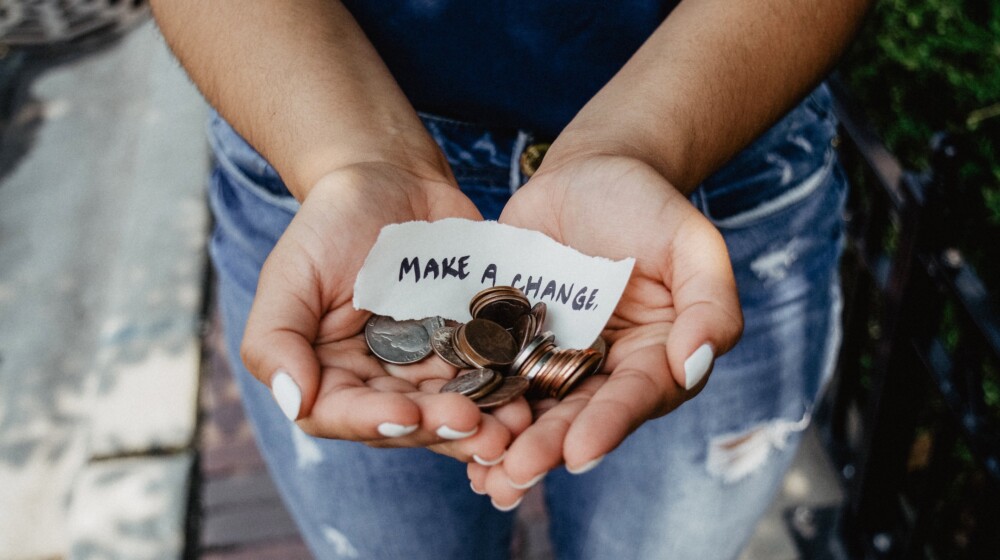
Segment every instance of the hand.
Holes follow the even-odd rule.
[[[595,156],[560,162],[557,168],[543,169],[510,199],[499,220],[520,227],[537,230],[584,253],[618,259],[633,256],[637,262],[621,299],[603,334],[611,346],[602,375],[593,376],[560,402],[552,400],[536,403],[536,421],[513,441],[502,464],[488,468],[472,464],[468,468],[473,487],[489,493],[500,508],[514,504],[527,490],[520,487],[563,463],[575,471],[604,456],[647,420],[667,414],[703,388],[714,357],[729,350],[742,334],[742,316],[727,250],[720,232],[654,169],[636,159],[612,156]]]
[[[485,462],[501,457],[513,435],[530,423],[530,412],[524,399],[484,416],[467,397],[437,392],[457,371],[435,356],[405,367],[382,363],[371,355],[361,333],[371,313],[353,309],[353,283],[383,225],[414,220],[432,221],[448,217],[482,219],[473,204],[450,181],[422,178],[382,162],[350,166],[324,176],[312,189],[263,266],[240,351],[250,372],[273,390],[281,408],[307,433],[320,437],[360,441],[376,447],[425,446],[468,462],[477,457]]]

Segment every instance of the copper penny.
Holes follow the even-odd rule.
[[[529,313],[530,308],[526,300],[511,298],[493,300],[476,311],[475,319],[484,319],[498,324],[506,329],[513,329],[518,318],[523,315]]]
[[[453,343],[454,327],[443,327],[436,330],[431,336],[431,345],[434,352],[442,359],[446,362],[460,369],[467,369],[474,366],[464,361],[455,351]]]
[[[536,324],[536,331],[533,336],[537,336],[543,332],[544,325],[547,313],[547,306],[542,302],[538,302],[530,309],[530,314],[535,318]]]
[[[482,319],[473,319],[461,328],[460,340],[456,340],[456,346],[461,345],[461,349],[472,361],[476,365],[483,367],[509,366],[518,354],[518,348],[513,336],[497,323]]]
[[[501,385],[491,392],[476,401],[478,408],[488,409],[495,408],[509,403],[526,393],[530,383],[526,378],[517,376],[509,376],[503,378]]]

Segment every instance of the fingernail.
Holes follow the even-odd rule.
[[[495,500],[491,499],[492,505],[498,510],[504,512],[508,512],[514,509],[519,506],[523,499],[523,495],[511,504],[507,506],[500,506]]]
[[[516,483],[511,480],[509,482],[510,486],[516,489],[520,489],[521,490],[530,488],[534,486],[545,477],[547,473],[544,472],[525,483],[521,484]]]
[[[699,383],[711,367],[714,357],[714,353],[712,348],[707,342],[696,349],[684,363],[685,375],[685,387],[688,391]]]
[[[579,475],[588,472],[596,467],[604,459],[605,455],[602,455],[584,464],[577,468],[572,468],[567,465],[567,471],[575,475]]]
[[[472,430],[465,432],[459,431],[451,428],[446,425],[443,425],[436,430],[438,436],[445,439],[454,440],[464,439],[473,435],[478,431],[478,426],[475,426]]]
[[[274,397],[282,411],[289,420],[296,421],[299,415],[302,397],[301,392],[298,386],[288,373],[280,370],[272,377],[271,384],[271,389]]]
[[[491,461],[485,460],[473,453],[473,459],[479,464],[483,466],[494,466],[500,463],[504,458],[507,452],[504,452],[497,458]]]
[[[476,488],[472,482],[470,480],[470,487],[473,492],[479,495],[485,495],[485,492],[482,492],[477,489]]]
[[[402,437],[410,434],[417,430],[418,425],[404,425],[386,422],[378,425],[377,429],[380,434],[386,437]]]

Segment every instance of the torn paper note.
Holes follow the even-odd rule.
[[[354,290],[354,306],[399,320],[438,316],[462,322],[470,321],[469,302],[476,293],[488,287],[506,285],[520,288],[532,303],[543,302],[548,307],[545,329],[554,332],[558,346],[569,348],[588,347],[600,333],[614,310],[629,279],[634,262],[631,258],[618,261],[585,255],[540,233],[490,221],[475,221],[451,218],[435,222],[411,222],[384,226],[357,277]]]

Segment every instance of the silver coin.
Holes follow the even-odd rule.
[[[429,335],[432,336],[438,330],[446,326],[445,321],[442,317],[438,316],[430,317],[422,319],[422,322]]]
[[[431,347],[438,356],[446,362],[460,369],[466,369],[474,366],[465,362],[456,352],[453,343],[455,327],[443,327],[436,330],[431,336]]]
[[[465,395],[473,395],[490,385],[495,383],[498,373],[490,369],[484,368],[464,372],[444,385],[440,390],[441,393],[453,392]]]
[[[365,336],[367,344],[374,355],[386,362],[396,364],[410,364],[421,360],[431,352],[430,336],[421,320],[414,320],[396,321],[390,317],[374,315],[368,322],[365,329]]]
[[[539,347],[554,341],[554,334],[551,332],[545,332],[531,340],[527,345],[520,349],[514,361],[510,367],[510,372],[516,375],[524,375],[525,372],[520,371],[528,360],[539,348]]]

